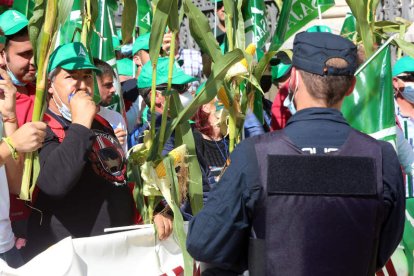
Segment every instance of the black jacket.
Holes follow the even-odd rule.
[[[260,183],[260,169],[255,158],[256,154],[254,145],[263,136],[257,136],[245,140],[237,146],[231,155],[231,164],[215,188],[210,192],[209,199],[203,209],[190,223],[187,241],[187,248],[189,252],[195,259],[222,267],[239,271],[247,270],[248,242],[251,234],[252,216],[262,191]],[[299,149],[306,150],[310,148],[318,154],[323,152],[324,148],[337,148],[343,145],[349,134],[351,129],[338,110],[322,108],[312,108],[298,111],[289,121],[285,129],[285,134]],[[381,142],[383,161],[383,176],[384,192],[383,196],[385,213],[380,236],[380,241],[377,259],[377,267],[382,267],[394,251],[401,239],[404,225],[405,194],[401,169],[395,152],[390,143]],[[273,135],[271,132],[263,135]]]
[[[133,212],[134,205],[131,193],[126,185],[116,185],[99,175],[90,160],[91,148],[96,137],[93,130],[99,130],[110,134],[115,137],[112,130],[105,127],[94,119],[91,130],[79,124],[72,124],[58,115],[58,120],[64,125],[65,137],[61,143],[48,125],[44,144],[39,153],[40,161],[40,172],[37,183],[38,193],[33,207],[41,211],[33,211],[29,221],[29,238],[28,246],[32,254],[36,254],[67,236],[77,237],[85,237],[103,234],[103,228],[128,225],[132,224]]]

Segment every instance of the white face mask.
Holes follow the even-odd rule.
[[[6,66],[7,72],[11,79],[13,84],[16,86],[26,86],[27,84],[20,81],[19,81],[12,71],[10,70],[8,65],[6,62]]]
[[[297,112],[296,108],[294,104],[294,98],[298,89],[298,71],[296,71],[295,74],[295,83],[296,81],[295,87],[293,93],[290,88],[291,86],[289,83],[289,91],[288,95],[284,101],[283,105],[288,108],[291,114],[293,115]]]
[[[63,102],[59,96],[56,89],[53,84],[53,81],[51,85],[54,90],[54,95],[56,95],[59,100],[61,104],[59,105],[56,101],[53,95],[52,98],[56,105],[59,111],[64,118],[70,121],[72,121],[71,112],[69,107],[63,103]],[[70,102],[71,97],[76,93],[74,92],[72,92],[68,97],[68,101]]]
[[[179,93],[179,97],[184,108],[190,104],[193,99],[193,95],[188,91],[185,92],[180,94]]]
[[[411,103],[413,103],[414,105],[414,82],[404,82],[405,88],[404,86],[404,90],[401,93],[404,98]]]

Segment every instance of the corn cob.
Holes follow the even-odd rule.
[[[256,51],[256,45],[252,43],[250,44],[249,44],[245,50],[246,53],[250,55],[254,55]],[[242,64],[246,67],[244,68],[248,68],[247,60],[245,58],[241,60],[241,64]]]
[[[174,167],[175,167],[181,163],[184,163],[185,160],[186,150],[187,152],[186,145],[184,144],[172,150],[168,155],[173,158],[174,162]],[[156,166],[156,170],[155,168],[158,177],[161,178],[165,177],[166,176],[166,172],[165,167],[163,161],[162,161]]]

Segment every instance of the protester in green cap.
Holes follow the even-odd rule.
[[[1,204],[0,213],[0,258],[4,260],[8,266],[15,268],[23,265],[23,260],[19,251],[15,243],[15,237],[9,217],[10,211],[10,196],[9,191],[15,197],[20,193],[23,170],[23,165],[19,156],[25,152],[31,152],[41,147],[44,138],[46,134],[46,124],[42,122],[29,122],[18,128],[16,117],[16,89],[6,71],[0,68],[0,105],[0,117],[2,121],[2,126],[0,129],[0,138],[3,137],[0,143],[0,164],[2,173],[0,173],[0,200]],[[0,44],[0,50],[4,49],[4,42]],[[4,36],[3,32],[0,28],[0,36]],[[0,59],[1,66],[3,64],[2,57]]]
[[[117,68],[123,99],[125,104],[128,132],[132,132],[137,124],[141,123],[142,110],[145,108],[145,103],[143,103],[142,97],[139,96],[138,91],[137,84],[137,80],[135,76],[135,72],[137,72],[137,66],[130,58],[125,58],[117,61]]]
[[[28,19],[22,14],[15,10],[8,10],[0,15],[0,25],[4,31],[5,35],[5,45],[4,49],[0,51],[1,58],[3,61],[2,66],[7,72],[13,84],[17,88],[16,97],[16,115],[19,127],[32,120],[32,113],[36,89],[35,85],[36,69],[33,56],[33,49],[29,38],[28,27]],[[24,239],[27,231],[25,221],[30,213],[30,209],[25,205],[23,201],[16,199],[16,196],[11,196],[10,199],[10,219],[13,225],[13,230],[17,239],[17,243],[22,244],[26,243]]]
[[[94,93],[94,73],[100,71],[92,63],[85,47],[79,41],[59,46],[50,56],[48,70],[48,86],[47,90],[48,108],[45,113],[44,120],[48,125],[46,139],[39,152],[40,164],[40,171],[37,182],[37,186],[39,190],[34,206],[36,211],[32,212],[28,224],[28,232],[29,236],[28,249],[29,259],[59,241],[69,236],[76,237],[86,237],[103,234],[104,228],[129,225],[133,223],[133,200],[125,180],[126,166],[126,160],[124,151],[118,141],[110,124],[97,113],[97,107],[92,97]]]
[[[400,162],[403,167],[406,174],[414,175],[414,155],[413,151],[414,145],[414,69],[414,58],[406,56],[399,59],[394,66],[392,71],[395,105],[395,111],[397,119],[401,128],[397,128],[397,151]],[[414,186],[414,180],[407,180],[407,185]]]
[[[289,94],[288,84],[292,67],[291,63],[291,59],[286,52],[280,51],[270,63],[271,65],[272,81],[278,89],[278,91],[273,101],[271,109],[271,130],[276,130],[281,129],[285,126],[291,115],[287,107],[284,106],[284,102]]]
[[[118,74],[119,76],[119,80],[121,83],[127,80],[134,78],[134,70],[136,73],[136,66],[132,60],[128,58],[124,58],[124,59],[117,60],[117,66],[116,64]]]
[[[146,33],[137,37],[133,45],[132,51],[133,59],[134,63],[138,66],[137,75],[138,77],[143,67],[150,59],[149,52],[149,45],[150,33]]]
[[[157,117],[161,118],[163,110],[165,99],[163,94],[166,90],[168,81],[169,59],[167,58],[159,58],[157,65],[157,74],[156,83],[157,89],[155,107]],[[184,71],[176,63],[173,67],[172,82],[172,89],[175,93],[179,93],[179,95],[182,105],[185,106],[189,104],[193,98],[191,94],[188,90],[188,84],[196,80],[197,79],[184,73]],[[151,105],[151,95],[152,73],[152,67],[151,63],[147,63],[143,68],[137,83],[140,95],[144,100],[148,107]],[[143,131],[149,127],[147,123],[142,124],[137,126],[130,136],[129,139],[129,145],[130,147],[141,142],[143,137],[142,138]],[[163,152],[165,154],[174,147],[174,143],[172,143],[170,148],[165,148]]]
[[[3,59],[6,61],[6,68],[14,84],[17,88],[19,93],[30,95],[35,93],[35,89],[33,85],[26,86],[34,81],[36,74],[36,70],[33,57],[33,49],[30,41],[27,27],[28,25],[28,19],[22,14],[15,10],[9,10],[0,15],[0,26],[2,27],[6,37],[6,41],[5,48],[2,52]]]
[[[96,77],[100,96],[100,100],[98,108],[99,109],[98,114],[107,120],[110,124],[113,129],[116,136],[123,149],[127,154],[127,145],[126,141],[127,129],[125,121],[122,115],[118,112],[113,109],[110,109],[109,106],[116,91],[114,84],[114,78],[116,78],[115,72],[111,66],[107,63],[99,59],[94,58],[94,63],[96,67],[101,71],[96,73]]]

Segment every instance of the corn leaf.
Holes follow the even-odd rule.
[[[256,79],[260,82],[261,78],[267,67],[271,59],[277,52],[278,51],[269,51],[260,59],[258,63],[254,69],[253,73]]]
[[[396,38],[394,38],[394,40],[398,47],[401,48],[404,53],[414,58],[414,44],[413,44],[402,39]]]
[[[202,52],[207,54],[212,58],[213,62],[217,62],[222,56],[220,48],[211,30],[207,17],[189,0],[185,0],[184,5],[184,9],[185,13],[189,19],[190,32],[194,40],[196,41]]]
[[[357,21],[357,29],[360,36],[362,40],[365,50],[367,59],[373,54],[374,50],[374,37],[370,22],[372,14],[372,12],[368,3],[368,0],[346,0],[346,1]]]
[[[175,14],[178,20],[178,7],[177,0],[159,0],[156,7],[153,19],[149,45],[150,47],[149,51],[152,64],[157,64],[158,59],[163,38],[169,18],[170,14]],[[176,10],[171,10],[176,7]]]
[[[228,42],[228,45],[229,51],[232,51],[234,47],[234,28],[236,25],[234,21],[235,19],[235,5],[234,0],[223,0],[224,7],[225,11],[225,18],[226,34]]]
[[[175,32],[179,30],[179,20],[178,5],[178,1],[176,0],[170,0],[172,3],[172,7],[171,7],[169,15],[167,24],[170,30],[170,31]]]
[[[124,8],[122,14],[122,21],[121,25],[122,33],[122,41],[127,42],[129,42],[132,38],[132,34],[134,30],[135,26],[136,19],[137,13],[137,4],[135,0],[124,0]]]
[[[203,205],[202,175],[196,152],[196,148],[192,131],[189,121],[184,121],[179,124],[175,130],[175,145],[178,146],[184,144],[187,146],[188,156],[186,159],[189,167],[189,184],[188,191],[191,208],[193,215],[195,215],[202,209]],[[171,107],[171,115],[174,119],[183,108],[178,94],[174,93],[172,96]]]
[[[163,160],[167,173],[167,177],[170,181],[172,183],[171,188],[171,195],[172,201],[168,202],[174,214],[173,227],[173,233],[178,241],[180,247],[183,255],[184,263],[184,276],[193,276],[193,259],[189,254],[186,248],[186,235],[184,229],[184,221],[182,215],[178,206],[179,202],[179,193],[180,195],[178,180],[175,170],[174,161],[167,155]]]
[[[58,24],[63,25],[68,17],[72,9],[73,4],[74,0],[63,0],[65,1],[60,0],[58,4],[58,21],[57,19]]]
[[[38,52],[37,41],[38,40],[45,18],[45,11],[47,2],[44,0],[37,0],[34,8],[33,15],[30,19],[28,28],[31,44],[33,48],[34,58],[35,61],[37,61]]]
[[[237,23],[236,38],[235,43],[236,41],[236,47],[242,49],[243,49],[247,46],[246,45],[245,25],[242,11],[242,7],[243,1],[238,1],[237,4],[237,10],[236,17]]]

